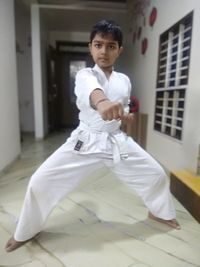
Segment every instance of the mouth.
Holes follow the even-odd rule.
[[[100,61],[108,61],[108,59],[106,58],[99,58]]]
[[[99,59],[102,60],[108,60],[108,57],[104,56],[99,56]]]

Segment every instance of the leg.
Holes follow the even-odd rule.
[[[27,190],[23,206],[14,236],[8,242],[5,249],[9,252],[19,247],[32,238],[41,231],[46,220],[50,213],[57,203],[76,187],[79,183],[79,182],[96,169],[102,167],[103,165],[98,159],[88,156],[83,156],[66,151],[65,144],[60,148],[41,165],[31,178]]]
[[[175,219],[176,216],[171,194],[169,188],[169,179],[160,165],[147,153],[137,144],[132,140],[128,138],[129,156],[127,159],[122,160],[119,164],[114,166],[113,169],[114,173],[119,177],[119,179],[131,186],[143,200],[145,204],[149,210],[149,217],[157,221],[165,223],[174,228],[180,229],[180,225],[178,223]]]

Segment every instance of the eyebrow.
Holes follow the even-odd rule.
[[[105,43],[103,41],[99,40],[94,40],[94,43]],[[113,45],[117,45],[117,42],[109,42],[106,44],[110,44],[108,45],[112,44]]]

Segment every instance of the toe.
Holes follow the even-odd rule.
[[[13,237],[9,239],[5,247],[5,250],[8,252],[10,252],[18,248],[23,245],[24,242],[20,242],[16,241]]]
[[[181,228],[180,224],[176,221],[178,220],[172,219],[174,220],[169,221],[169,225],[171,225],[171,227],[176,228],[174,229],[180,230]]]

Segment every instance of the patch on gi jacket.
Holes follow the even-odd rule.
[[[80,140],[78,140],[74,148],[74,150],[79,151],[80,151],[81,148],[83,144],[84,143]]]

